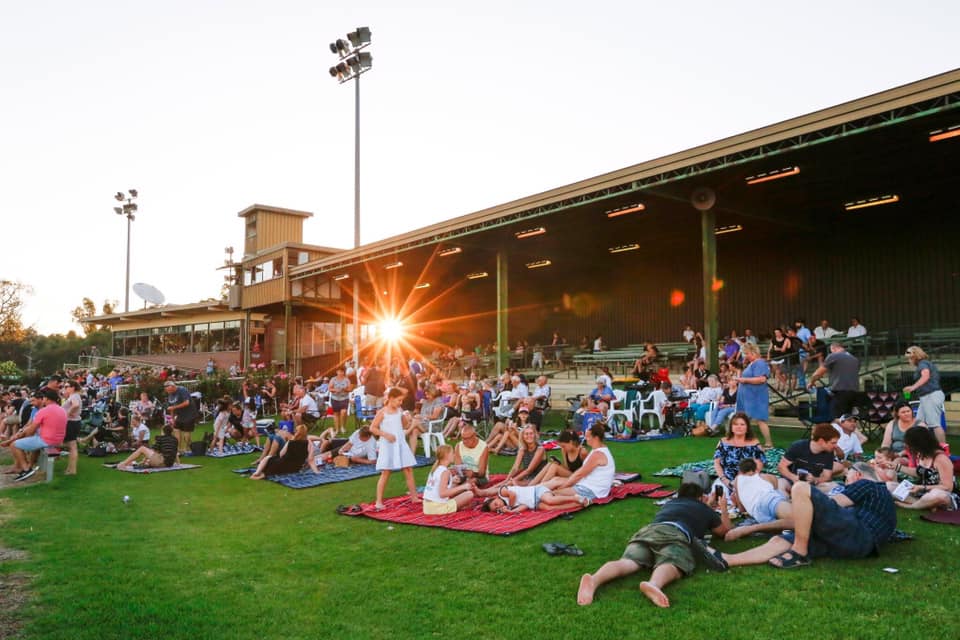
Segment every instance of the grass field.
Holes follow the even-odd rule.
[[[32,576],[30,599],[20,612],[22,637],[47,639],[348,638],[644,638],[957,638],[950,621],[960,587],[960,529],[921,521],[915,513],[901,514],[900,527],[916,536],[916,540],[886,547],[882,557],[858,561],[817,561],[813,567],[787,572],[756,566],[719,574],[701,572],[668,588],[673,608],[658,610],[637,593],[638,576],[601,588],[593,606],[579,608],[574,598],[580,575],[621,554],[626,538],[650,520],[656,508],[651,499],[631,498],[588,510],[508,538],[386,523],[334,514],[339,504],[373,500],[375,477],[300,491],[245,479],[229,472],[248,458],[242,457],[200,460],[203,469],[141,476],[102,468],[102,459],[83,459],[77,477],[62,477],[62,461],[55,481],[0,492],[0,547],[28,551],[30,560],[0,562],[0,584],[11,585],[24,572]],[[689,439],[611,445],[619,469],[641,471],[646,482],[662,467],[710,456],[715,440]],[[586,553],[581,557],[549,557],[539,547],[545,541],[576,542]],[[402,475],[393,476],[387,495],[404,493]],[[787,445],[797,432],[774,431],[778,444]],[[720,547],[736,551],[758,543],[748,540]],[[492,470],[505,472],[511,460],[497,457]],[[415,470],[422,485],[429,468]],[[883,573],[884,566],[900,569],[898,574]]]

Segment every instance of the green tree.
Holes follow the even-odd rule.
[[[84,335],[88,335],[99,330],[100,326],[94,323],[89,322],[88,319],[99,315],[97,311],[96,305],[89,297],[84,297],[80,305],[74,308],[70,315],[74,321],[80,325]],[[117,301],[105,300],[102,306],[102,315],[109,315],[113,313],[117,303]]]

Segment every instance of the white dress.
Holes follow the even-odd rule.
[[[416,458],[410,449],[403,431],[402,422],[402,415],[399,411],[395,413],[388,413],[384,410],[383,419],[380,424],[380,430],[384,433],[389,433],[395,437],[395,442],[389,442],[387,438],[381,437],[379,443],[379,448],[376,466],[377,471],[388,470],[396,471],[408,467],[413,467],[416,463]]]

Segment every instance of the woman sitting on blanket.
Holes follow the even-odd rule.
[[[568,478],[581,467],[587,455],[587,451],[583,446],[577,433],[567,428],[559,434],[557,441],[561,451],[561,457],[559,461],[554,458],[550,458],[549,462],[533,480],[531,484],[540,484],[548,481],[556,477],[561,478]]]
[[[757,438],[754,434],[748,416],[741,411],[733,415],[727,427],[725,435],[717,444],[714,454],[714,470],[717,476],[714,487],[721,484],[724,488],[724,495],[730,500],[734,492],[734,479],[739,472],[739,465],[742,460],[749,458],[756,460],[756,466],[762,472],[766,463],[766,456]],[[709,500],[712,507],[716,502],[716,492],[711,492]]]
[[[522,486],[534,484],[533,481],[546,465],[546,456],[544,448],[540,444],[537,431],[533,425],[528,424],[523,427],[520,437],[521,443],[518,449],[514,463],[505,480],[498,484],[514,484]]]
[[[305,463],[309,463],[311,470],[315,473],[320,473],[314,461],[308,454],[307,426],[302,424],[297,426],[296,430],[292,439],[286,442],[278,455],[265,457],[259,464],[256,470],[250,477],[256,480],[269,476],[296,473],[300,471]]]
[[[474,497],[469,484],[455,484],[453,475],[448,468],[453,462],[453,448],[449,445],[442,445],[436,448],[436,460],[428,477],[422,501],[424,515],[441,515],[455,512],[469,505]]]
[[[179,463],[178,448],[178,440],[173,435],[173,426],[168,424],[163,426],[163,435],[157,437],[156,446],[152,448],[145,446],[141,446],[130,456],[125,460],[117,465],[117,469],[127,469],[133,466],[138,459],[143,458],[141,465],[152,468],[171,467]]]
[[[260,446],[260,438],[256,427],[255,410],[255,400],[251,399],[244,403],[234,402],[231,408],[231,415],[229,416],[230,428],[230,436],[242,445],[248,445],[251,438],[254,438],[258,447]]]
[[[591,449],[582,466],[568,478],[555,478],[545,484],[553,491],[541,499],[550,505],[570,507],[575,505],[588,506],[593,502],[607,497],[612,489],[615,473],[615,462],[609,450],[604,443],[606,427],[603,423],[594,423],[585,433],[586,443]]]

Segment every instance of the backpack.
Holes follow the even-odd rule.
[[[708,493],[712,485],[712,482],[707,471],[698,468],[696,469],[689,469],[684,471],[682,476],[681,483],[684,484],[690,483],[699,485],[703,489],[704,495]]]

